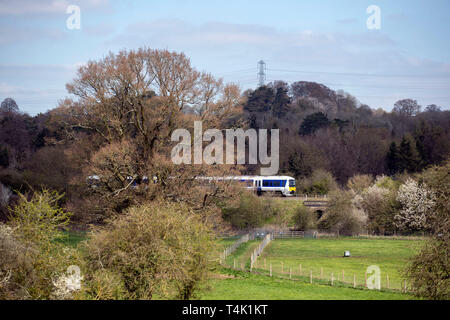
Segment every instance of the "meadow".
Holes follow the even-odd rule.
[[[411,295],[400,292],[404,285],[402,271],[408,262],[409,258],[417,252],[422,245],[423,241],[419,239],[373,238],[322,238],[320,239],[291,239],[275,240],[265,249],[252,273],[248,273],[250,266],[249,259],[253,250],[258,244],[260,240],[250,241],[242,245],[231,255],[226,259],[225,264],[228,268],[218,270],[210,280],[207,287],[200,295],[200,299],[217,299],[221,300],[236,299],[301,300],[329,299],[336,300],[392,300],[414,299]],[[381,271],[381,291],[364,289],[367,266],[377,265]],[[344,251],[351,251],[351,257],[344,258]],[[272,265],[272,278],[269,274],[270,265]],[[310,281],[311,271],[313,278],[312,285]],[[333,286],[330,285],[333,273]],[[355,278],[357,286],[353,288]],[[389,290],[387,281],[389,276]]]

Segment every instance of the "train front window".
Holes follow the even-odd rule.
[[[289,187],[295,187],[296,185],[296,184],[295,180],[289,180]]]

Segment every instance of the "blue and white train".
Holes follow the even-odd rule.
[[[259,195],[263,195],[264,193],[277,194],[286,197],[290,197],[296,195],[296,181],[294,178],[287,176],[233,176],[231,177],[206,177],[198,178],[203,180],[226,181],[235,181],[242,184],[245,189],[253,191]]]

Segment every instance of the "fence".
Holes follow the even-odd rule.
[[[253,252],[251,256],[250,269],[251,272],[256,263],[258,258],[261,254],[266,246],[273,240],[273,235],[268,233],[264,239]]]
[[[376,289],[383,290],[389,290],[400,291],[405,293],[410,291],[410,287],[404,279],[393,277],[388,274],[381,274],[379,280],[378,286],[372,275],[366,272],[354,273],[356,272],[341,270],[339,271],[321,268],[311,268],[299,264],[295,266],[278,261],[274,263],[265,259],[260,263],[260,267],[251,269],[250,272],[277,278],[306,282],[311,284],[314,283],[327,285],[362,289],[367,288],[372,284]]]
[[[250,233],[243,236],[232,245],[224,250],[221,256],[221,260],[223,261],[230,255],[237,250],[238,247],[243,244],[247,242],[255,239],[255,233]]]

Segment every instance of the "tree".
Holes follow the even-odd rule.
[[[411,282],[412,291],[418,296],[423,298],[437,300],[446,300],[450,299],[450,267],[448,261],[450,246],[450,203],[448,200],[450,196],[450,161],[447,160],[442,166],[435,166],[423,172],[420,176],[420,182],[429,187],[434,194],[435,205],[434,206],[434,214],[427,219],[431,226],[433,233],[433,237],[429,239],[419,253],[412,258],[405,271],[405,275]]]
[[[283,87],[278,87],[280,88],[277,88],[273,104],[272,111],[275,117],[279,118],[283,118],[287,113],[288,112],[291,101],[290,97],[288,95],[288,89]]]
[[[396,142],[395,141],[391,143],[389,150],[386,157],[386,166],[387,172],[391,175],[393,175],[400,171],[400,157]]]
[[[411,117],[416,115],[420,113],[422,107],[418,104],[416,100],[408,99],[404,99],[396,102],[393,109],[393,112],[403,116]]]
[[[19,112],[19,108],[15,100],[11,98],[7,98],[2,101],[0,108],[0,113],[17,113]]]
[[[431,229],[431,224],[435,203],[435,196],[434,192],[428,189],[426,185],[419,185],[414,179],[408,179],[400,188],[398,192],[397,199],[402,205],[401,211],[394,216],[395,224],[400,230],[409,232],[422,231],[426,231]]]
[[[313,134],[313,133],[322,128],[330,126],[330,122],[325,114],[321,112],[319,112],[311,115],[307,116],[301,125],[299,133],[304,136]]]
[[[432,105],[428,105],[425,110],[427,112],[440,112],[442,111],[442,107],[440,106],[434,105],[436,104],[430,104]]]
[[[417,172],[420,166],[420,158],[416,146],[416,142],[410,134],[406,134],[403,138],[400,145],[399,154],[399,168],[400,172],[406,171],[409,172]]]
[[[294,222],[295,226],[298,230],[305,231],[309,230],[315,227],[316,221],[316,220],[312,211],[308,208],[303,206],[299,206],[296,210],[294,214]]]
[[[128,299],[152,299],[156,298],[181,299],[189,299],[194,296],[200,283],[207,278],[213,251],[213,238],[207,226],[183,204],[170,204],[158,202],[153,202],[130,208],[125,215],[113,218],[108,226],[94,230],[86,246],[86,252],[87,268],[89,272],[84,290],[81,294],[82,298],[97,299],[117,298]],[[109,293],[114,290],[120,293],[122,297],[111,297]],[[104,290],[105,287],[113,290]]]
[[[275,93],[272,87],[267,86],[263,86],[250,93],[247,103],[244,106],[244,110],[250,113],[265,112],[272,110],[273,103],[275,98]]]
[[[330,194],[329,206],[318,223],[318,227],[323,230],[335,232],[346,235],[355,235],[360,233],[367,228],[367,215],[358,205],[358,201],[354,201],[354,193],[350,191],[345,191],[337,190]]]
[[[10,210],[10,216],[7,225],[0,224],[0,299],[62,299],[67,297],[59,296],[60,289],[67,292],[66,288],[58,287],[54,284],[63,285],[57,281],[66,271],[69,266],[74,265],[83,267],[77,250],[63,246],[61,241],[66,237],[62,231],[68,225],[70,214],[59,207],[58,203],[62,198],[58,193],[47,190],[43,190],[30,196],[19,194],[19,203]],[[3,284],[1,277],[6,274],[8,280]]]

